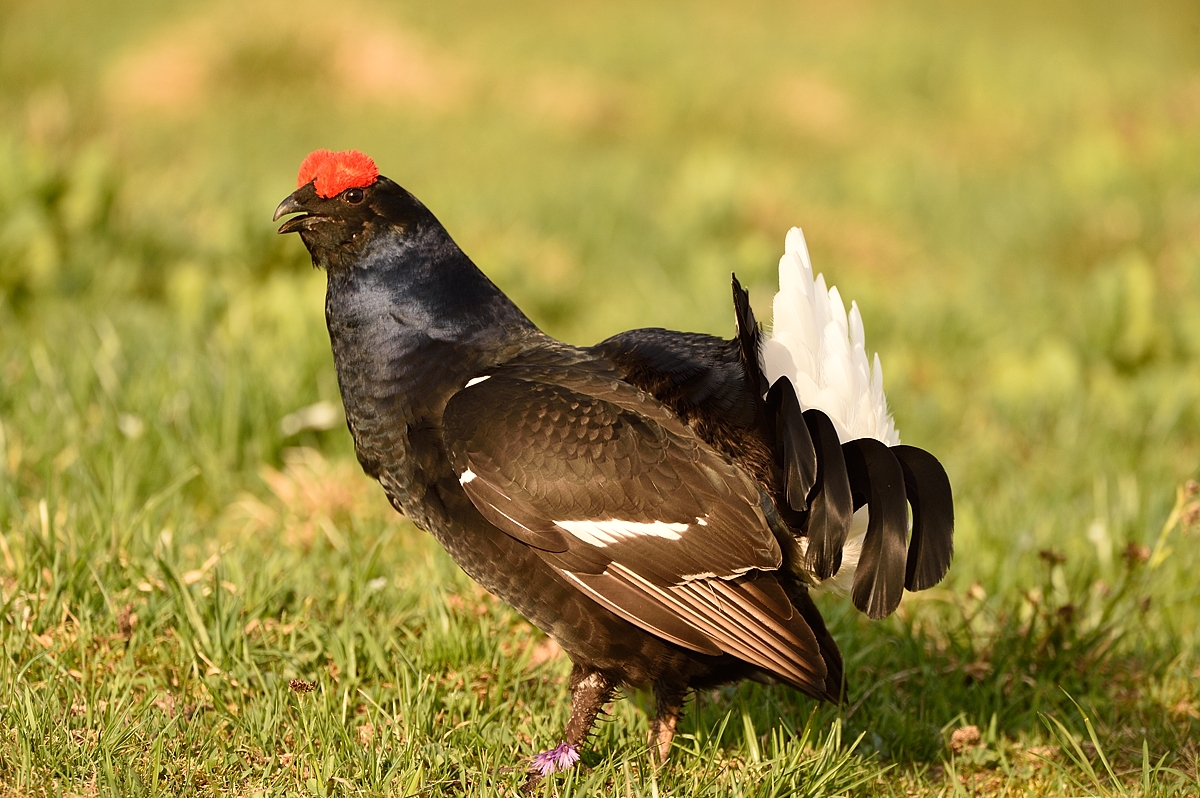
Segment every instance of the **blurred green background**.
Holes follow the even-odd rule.
[[[282,414],[336,393],[321,318],[322,282],[296,241],[274,236],[269,213],[293,186],[298,161],[314,147],[361,148],[434,210],[472,257],[550,333],[579,344],[639,325],[731,333],[728,272],[748,283],[765,320],[785,229],[804,226],[817,267],[862,307],[904,438],[939,453],[957,482],[963,535],[983,531],[995,552],[970,554],[982,574],[1034,544],[1089,545],[1082,532],[1115,507],[1122,523],[1162,513],[1177,482],[1196,473],[1200,456],[1200,10],[1193,4],[851,4],[835,10],[820,4],[524,4],[519,8],[469,4],[326,4],[254,1],[221,3],[7,2],[0,51],[0,284],[9,387],[32,351],[58,362],[71,351],[120,346],[97,426],[134,407],[129,392],[170,393],[150,351],[177,365],[196,350],[248,360],[263,415]],[[56,424],[51,436],[11,434],[30,463],[86,438]],[[279,440],[253,452],[228,439],[227,466],[278,458]],[[166,435],[168,410],[157,409],[143,420]],[[31,398],[5,393],[6,421]],[[324,443],[346,451],[340,432]]]
[[[60,621],[56,596],[74,595],[74,613],[111,617],[157,561],[195,570],[217,550],[250,565],[263,551],[289,565],[299,589],[338,600],[336,559],[295,570],[309,551],[263,533],[255,544],[235,511],[248,497],[290,503],[273,482],[297,446],[315,450],[324,480],[353,495],[325,501],[375,519],[366,540],[395,522],[356,470],[341,421],[288,414],[338,397],[321,310],[325,276],[311,269],[299,240],[275,235],[270,212],[293,188],[300,159],[317,147],[361,149],[434,211],[469,255],[548,332],[579,345],[637,325],[733,333],[728,273],[737,271],[765,321],[786,229],[803,226],[818,270],[860,305],[903,440],[936,452],[956,485],[959,552],[946,586],[954,593],[1017,597],[1044,583],[1101,602],[1142,546],[1153,547],[1182,482],[1200,473],[1200,6],[1193,2],[635,3],[196,2],[0,1],[0,560],[0,590],[11,623],[41,633]],[[1137,625],[1137,645],[1194,664],[1200,615],[1195,532],[1182,523],[1154,574],[1155,614]],[[1194,729],[1194,708],[1172,720]]]

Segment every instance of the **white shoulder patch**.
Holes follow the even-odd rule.
[[[669,523],[660,521],[648,522],[637,522],[614,519],[608,520],[585,520],[555,521],[554,524],[568,532],[583,542],[600,547],[639,537],[657,537],[670,540],[679,540],[690,525],[683,523]]]
[[[459,480],[460,484],[465,485],[474,480],[477,476],[472,470],[468,468],[460,475]]]
[[[487,380],[490,379],[491,375],[483,375],[470,379],[463,388],[468,388]]]

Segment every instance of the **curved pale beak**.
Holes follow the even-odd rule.
[[[313,224],[327,217],[311,213],[308,208],[296,199],[295,192],[283,200],[277,207],[272,220],[277,221],[284,216],[295,213],[304,214],[287,220],[278,228],[278,233],[283,234],[302,231],[310,228]]]
[[[302,212],[306,210],[295,198],[294,194],[284,199],[277,207],[274,213],[273,221],[277,221],[284,216],[293,213]]]

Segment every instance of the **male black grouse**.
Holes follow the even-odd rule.
[[[858,308],[847,314],[837,291],[814,278],[800,230],[788,233],[771,339],[764,340],[741,285],[732,281],[738,333],[732,340],[660,329],[636,329],[583,349],[547,337],[471,262],[429,210],[361,153],[321,151],[303,161],[297,190],[277,207],[275,219],[295,213],[278,231],[299,233],[315,264],[327,271],[326,319],[348,424],[362,468],[381,483],[394,507],[434,535],[464,571],[559,643],[572,659],[572,710],[561,745],[534,758],[533,769],[542,775],[573,764],[599,712],[618,686],[653,687],[657,701],[650,746],[664,760],[688,690],[747,678],[783,682],[814,698],[839,701],[843,680],[842,658],[809,594],[813,589],[843,582],[858,609],[875,619],[895,611],[904,590],[924,590],[943,578],[952,557],[953,508],[950,484],[937,459],[921,449],[900,445],[883,397],[878,360],[868,366]]]

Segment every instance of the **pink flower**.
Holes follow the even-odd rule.
[[[567,769],[574,765],[580,758],[577,748],[569,743],[564,742],[555,748],[537,754],[532,758],[531,771],[537,771],[544,777],[559,771]]]

